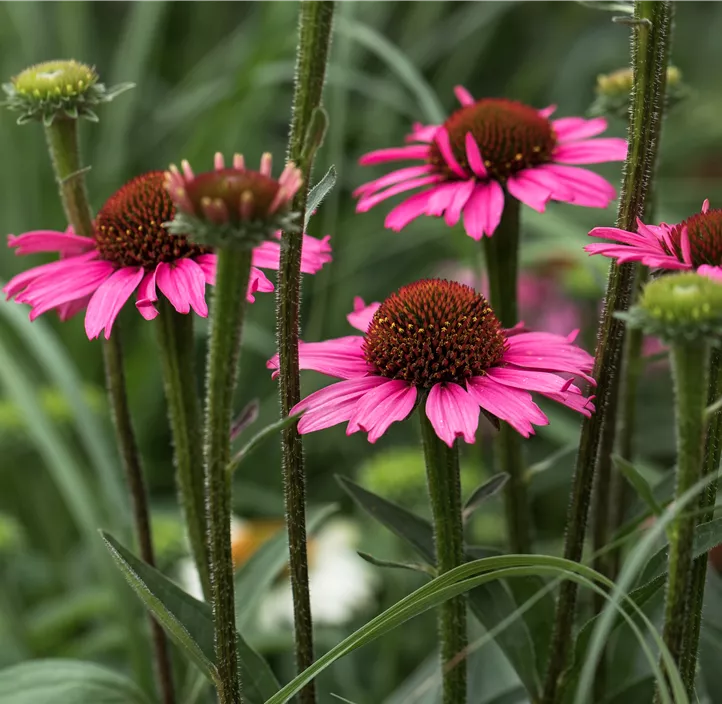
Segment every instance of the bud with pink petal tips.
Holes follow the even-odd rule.
[[[272,156],[266,152],[262,157],[259,171],[247,170],[243,155],[236,154],[230,167],[226,166],[222,154],[216,152],[213,170],[196,175],[187,160],[181,161],[181,169],[172,164],[166,174],[166,187],[177,208],[176,216],[167,226],[172,233],[185,233],[192,241],[203,245],[244,250],[254,248],[262,242],[272,238],[278,230],[299,230],[296,221],[299,215],[291,210],[291,203],[302,183],[301,171],[292,163],[287,164],[278,180],[272,178]]]

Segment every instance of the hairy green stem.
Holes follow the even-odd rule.
[[[155,565],[146,488],[128,403],[119,326],[116,322],[115,334],[103,345],[103,355],[108,396],[129,493],[131,498],[135,532],[141,556],[148,564]],[[77,235],[93,238],[93,220],[86,187],[79,146],[77,120],[57,118],[44,130],[61,199],[67,220]],[[158,622],[149,615],[157,681],[163,704],[171,704],[175,701],[173,679],[166,637]]]
[[[685,622],[682,647],[683,659],[681,675],[688,692],[693,692],[696,673],[708,557],[705,553],[694,560],[692,570],[689,600],[689,612]],[[712,416],[707,429],[702,471],[704,476],[710,476],[718,471],[722,449],[722,411],[718,411]],[[713,348],[711,355],[709,385],[707,404],[711,405],[722,396],[722,351]],[[697,521],[697,525],[713,520],[717,494],[717,480],[713,479],[706,487],[700,498],[699,504],[700,514]]]
[[[463,530],[458,445],[458,441],[450,448],[438,437],[424,411],[420,407],[419,412],[430,502],[433,517],[437,572],[440,575],[463,563]],[[439,608],[438,624],[443,684],[443,704],[463,704],[466,700],[466,657],[467,635],[466,598],[462,596],[445,601]]]
[[[677,436],[677,470],[676,499],[680,498],[701,479],[704,449],[705,411],[709,387],[709,370],[710,354],[708,344],[684,342],[674,342],[670,355],[672,363],[675,388]],[[689,617],[688,600],[692,577],[694,531],[697,521],[694,515],[682,511],[674,519],[670,527],[670,540],[663,638],[674,661],[681,667],[684,655],[683,644],[686,621]],[[692,697],[692,688],[688,686],[688,694]],[[659,694],[654,698],[659,701]]]
[[[293,202],[293,210],[299,213],[300,223],[304,223],[308,190],[316,146],[306,150],[306,137],[316,109],[320,106],[328,59],[335,3],[325,0],[300,3],[299,33],[292,119],[289,141],[288,158],[301,169],[306,186],[300,190]],[[299,672],[308,668],[314,661],[313,631],[308,580],[308,561],[306,539],[306,484],[302,441],[294,423],[282,431],[282,444],[285,514],[289,545],[289,562],[294,610],[296,664]],[[302,233],[285,231],[282,235],[277,302],[277,338],[280,376],[279,391],[282,416],[287,416],[300,399],[300,383],[298,354]],[[300,697],[303,704],[315,704],[315,686],[313,681],[303,689]]]
[[[230,526],[231,520],[231,476],[227,469],[230,462],[231,429],[234,391],[237,380],[243,326],[247,304],[246,297],[252,256],[251,252],[220,249],[217,253],[217,272],[213,300],[207,369],[206,411],[204,449],[206,478],[207,522],[210,552],[211,590],[214,619],[214,642],[219,681],[218,694],[220,704],[238,704],[241,700],[241,686],[238,673],[238,659],[233,571]]]
[[[517,199],[507,194],[501,221],[493,237],[484,238],[487,277],[489,282],[490,302],[503,327],[510,328],[517,324],[518,255],[520,227],[520,204]],[[513,553],[528,553],[531,549],[529,506],[524,463],[519,435],[508,423],[502,422],[495,443],[499,469],[508,474],[509,478],[505,488],[505,509],[510,548]]]
[[[672,13],[671,3],[664,1],[636,0],[632,44],[632,59],[634,75],[628,149],[616,226],[626,230],[636,231],[636,220],[644,211],[649,177],[654,161],[658,142],[655,138],[662,115]],[[614,314],[629,308],[634,272],[633,266],[611,264],[604,307],[601,319],[593,371],[597,384],[597,411],[583,421],[566,524],[564,558],[579,562],[583,552],[597,456],[610,398],[619,382],[619,372],[624,340],[624,325]],[[556,609],[555,620],[542,698],[542,704],[557,704],[561,675],[565,667],[573,630],[578,587],[573,581],[566,581],[561,584]]]
[[[207,537],[202,437],[202,417],[196,378],[192,314],[178,314],[168,300],[163,298],[159,302],[160,314],[155,325],[160,353],[169,416],[173,437],[176,474],[180,503],[184,513],[192,552],[199,575],[204,596],[210,601],[211,591]]]

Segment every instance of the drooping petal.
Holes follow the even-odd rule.
[[[586,169],[558,164],[548,164],[536,168],[537,171],[553,176],[560,185],[564,186],[574,194],[571,199],[555,193],[553,198],[581,206],[605,208],[616,196],[616,190],[612,185],[599,175]]]
[[[542,117],[547,118],[551,116],[555,112],[557,108],[557,104],[553,104],[537,112]]]
[[[450,227],[457,224],[461,216],[463,209],[468,201],[475,187],[475,181],[468,180],[459,184],[449,206],[446,209],[444,215],[445,223]]]
[[[548,425],[548,419],[534,402],[530,394],[526,391],[498,384],[487,376],[473,377],[467,381],[467,389],[472,399],[488,412],[500,419],[508,423],[524,437],[528,437],[534,433],[533,425]]]
[[[468,163],[474,174],[480,178],[487,178],[488,175],[478,144],[473,136],[470,132],[466,134],[465,140],[465,144]]]
[[[546,204],[552,195],[549,189],[540,185],[533,180],[526,177],[526,170],[509,177],[507,181],[507,191],[518,200],[539,212],[544,212]]]
[[[381,304],[378,302],[373,302],[367,306],[361,297],[356,296],[354,299],[354,308],[353,312],[347,315],[348,322],[355,328],[364,333],[367,331],[373,317]]]
[[[95,243],[92,238],[80,236],[66,232],[40,230],[28,232],[18,236],[8,235],[8,247],[17,247],[16,255],[27,255],[42,252],[57,252],[64,257],[75,256],[95,249]]]
[[[362,351],[364,338],[360,336],[347,336],[345,337],[310,343],[299,341],[299,369],[304,370],[311,370],[342,379],[349,379],[363,376],[374,370],[365,359]],[[277,376],[276,371],[279,367],[279,357],[277,353],[265,364],[268,369],[274,370],[273,377]]]
[[[722,281],[722,267],[706,265],[702,265],[697,269],[697,273],[701,275],[717,281]]]
[[[146,320],[153,320],[159,313],[154,304],[158,299],[156,287],[156,281],[157,267],[152,271],[146,272],[138,288],[138,293],[136,303],[136,308]]]
[[[479,420],[479,405],[464,388],[454,383],[437,383],[431,388],[426,402],[425,411],[438,437],[451,448],[457,436],[462,437],[467,443],[474,444]]]
[[[117,270],[100,285],[90,299],[87,309],[85,320],[85,330],[89,339],[96,339],[104,329],[104,336],[107,341],[110,337],[112,327],[121,309],[139,285],[144,276],[144,271],[142,267],[124,267]]]
[[[374,443],[382,436],[393,422],[404,420],[412,411],[416,402],[417,392],[416,388],[404,380],[386,380],[386,382],[367,392],[359,401],[347,427],[347,436],[361,430],[367,431],[369,442]]]
[[[468,182],[454,181],[442,183],[435,186],[432,190],[428,202],[426,213],[428,215],[437,217],[443,215],[446,209],[450,207],[460,187]]]
[[[50,277],[51,281],[53,276],[69,270],[76,266],[84,266],[85,262],[91,261],[97,259],[97,253],[92,251],[85,254],[70,258],[58,260],[29,269],[15,276],[3,287],[3,291],[9,299],[14,297],[34,282],[38,282],[45,277]]]
[[[569,382],[554,374],[541,371],[524,370],[507,367],[493,367],[486,370],[485,375],[497,383],[503,385],[530,391],[558,393],[569,386]]]
[[[205,275],[200,265],[191,259],[186,258],[178,260],[172,264],[163,262],[158,265],[156,272],[156,282],[161,291],[171,303],[177,312],[184,314],[189,313],[191,308],[201,317],[207,317],[208,310],[205,298]]]
[[[362,196],[359,200],[356,207],[356,211],[360,213],[366,212],[379,203],[398,194],[424,186],[438,183],[444,180],[444,176],[440,174],[430,174],[396,184],[382,191],[369,195]]]
[[[552,121],[552,125],[557,135],[557,140],[560,144],[594,137],[604,132],[607,128],[607,119],[600,117],[588,120],[580,117],[569,117],[559,119]]]
[[[457,160],[452,149],[449,134],[446,128],[442,126],[438,130],[435,135],[435,141],[447,165],[451,170],[455,174],[461,178],[468,178],[468,174],[464,170]]]
[[[415,194],[391,210],[386,217],[384,223],[385,227],[394,231],[398,232],[415,219],[425,214],[428,208],[430,198],[433,194],[434,188]]]
[[[466,204],[463,213],[465,230],[469,236],[478,241],[485,235],[492,236],[500,221],[504,205],[504,196],[503,189],[497,181],[490,181],[485,183],[478,183]]]
[[[195,258],[196,263],[200,266],[204,274],[206,284],[208,285],[215,286],[216,278],[217,256],[214,254],[204,254],[196,257]]]
[[[556,147],[553,153],[554,161],[571,164],[588,164],[612,161],[622,161],[626,158],[627,150],[627,141],[619,138],[599,138],[590,140],[560,144]]]
[[[411,146],[387,148],[374,151],[362,156],[359,160],[360,165],[370,165],[392,161],[411,159],[427,159],[429,155],[429,147],[426,145],[411,145]]]
[[[473,105],[476,101],[468,90],[460,85],[454,86],[454,91],[455,95],[462,106],[466,106]]]
[[[273,284],[266,276],[262,270],[252,266],[249,277],[249,281],[246,298],[248,302],[255,303],[255,292],[272,292],[275,288]]]
[[[412,133],[405,138],[405,141],[410,142],[423,142],[427,143],[432,142],[439,125],[424,125],[420,123],[415,123],[412,127]]]
[[[315,274],[327,263],[331,261],[331,248],[329,244],[330,236],[319,239],[303,234],[301,269],[302,273]],[[252,264],[255,267],[278,270],[280,262],[280,241],[265,241],[253,249]]]
[[[406,167],[392,172],[375,180],[361,185],[353,193],[354,197],[369,195],[382,189],[400,182],[404,181],[431,173],[434,169],[433,164],[426,164],[409,167]]]
[[[61,321],[66,321],[68,320],[86,308],[91,297],[91,295],[89,295],[63,304],[57,307],[57,313]]]

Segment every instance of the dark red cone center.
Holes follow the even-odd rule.
[[[701,265],[722,266],[722,209],[712,209],[705,213],[697,213],[676,226],[672,229],[670,238],[675,248],[674,255],[682,259],[681,237],[683,228],[687,227],[692,264],[696,268]]]

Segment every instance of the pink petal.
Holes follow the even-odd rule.
[[[301,273],[315,274],[327,263],[331,261],[331,248],[329,244],[330,236],[319,239],[303,234]],[[280,262],[280,241],[266,241],[253,249],[252,266],[257,267],[278,270]]]
[[[413,159],[427,159],[429,155],[429,147],[425,145],[411,145],[413,146],[398,147],[383,149],[374,151],[362,156],[359,160],[360,165],[370,165],[398,160]]]
[[[207,317],[208,310],[205,298],[205,275],[200,265],[191,259],[186,258],[178,260],[172,264],[164,262],[158,265],[156,272],[156,279],[158,287],[179,313],[185,314],[189,313],[191,308],[201,317]]]
[[[558,145],[553,152],[553,161],[572,164],[586,164],[613,161],[622,161],[626,158],[627,150],[627,141],[619,138],[600,138]]]
[[[348,421],[355,411],[359,400],[369,391],[384,383],[388,383],[388,379],[376,376],[368,376],[341,381],[313,393],[290,410],[292,414],[303,411],[303,415],[298,424],[298,432],[303,434],[327,428]]]
[[[542,186],[525,176],[526,170],[510,177],[507,181],[507,191],[518,200],[533,208],[539,212],[544,212],[546,204],[551,197],[551,193],[549,189]]]
[[[347,315],[348,322],[355,328],[364,333],[366,333],[375,313],[381,305],[379,302],[374,302],[366,306],[362,298],[358,296],[354,298],[354,308],[353,312]]]
[[[197,256],[194,260],[201,268],[204,274],[206,284],[213,286],[215,286],[216,278],[216,274],[217,258],[215,254],[205,254]]]
[[[495,181],[490,182],[477,184],[463,211],[465,230],[472,239],[479,241],[484,235],[492,236],[500,221],[504,206],[504,193],[499,183]]]
[[[415,219],[420,216],[426,214],[430,199],[435,189],[432,188],[412,196],[391,210],[385,219],[384,226],[394,231],[398,232]]]
[[[416,388],[407,382],[400,380],[386,380],[386,383],[380,385],[365,394],[359,401],[347,427],[347,436],[361,430],[367,431],[369,443],[374,443],[382,436],[393,422],[404,420],[413,410],[416,402],[417,392]]]
[[[157,266],[152,272],[146,272],[138,288],[138,293],[136,303],[136,308],[146,320],[153,320],[159,313],[154,304],[157,300],[156,280]]]
[[[570,343],[569,338],[549,333],[520,333],[515,335],[507,337],[507,347],[504,353],[503,361],[519,368],[571,373],[583,378],[591,383],[595,383],[593,378],[587,372],[591,371],[593,364],[593,358],[584,350]]]
[[[275,290],[275,288],[273,284],[259,268],[251,267],[246,299],[251,303],[255,302],[255,298],[254,294],[257,292],[271,292]]]
[[[90,295],[68,302],[57,307],[57,312],[60,320],[64,322],[68,320],[86,308],[91,297]]]
[[[535,168],[536,172],[553,176],[560,185],[572,192],[573,198],[564,197],[561,193],[554,193],[555,199],[587,207],[607,207],[616,196],[616,191],[613,186],[598,174],[582,168],[555,164],[550,164]]]
[[[96,339],[104,329],[105,331],[105,340],[109,339],[112,327],[121,309],[138,286],[144,276],[144,271],[142,267],[124,267],[116,271],[99,286],[89,301],[85,321],[85,330],[89,339]]]
[[[467,178],[468,176],[456,159],[451,146],[449,134],[446,128],[442,126],[438,130],[435,135],[435,141],[448,167],[458,176],[462,178]]]
[[[494,381],[503,385],[530,391],[558,393],[570,384],[556,374],[544,372],[518,369],[507,367],[494,367],[486,370],[485,375]]]
[[[533,425],[548,425],[548,419],[533,401],[531,395],[527,391],[499,385],[487,376],[470,378],[467,382],[468,393],[472,399],[488,412],[500,419],[507,422],[524,437],[528,437],[534,433]]]
[[[687,226],[684,226],[682,229],[680,242],[682,254],[683,262],[691,266],[692,264],[691,253],[691,249],[688,230]]]
[[[554,104],[538,111],[538,114],[542,117],[547,118],[551,116],[557,109],[557,105]]]
[[[393,171],[386,175],[375,180],[359,186],[353,193],[354,198],[370,194],[387,187],[406,180],[431,173],[434,169],[434,165],[429,164],[408,167]]]
[[[8,247],[17,247],[16,255],[26,255],[41,252],[58,252],[65,257],[77,255],[95,249],[95,243],[92,238],[84,237],[69,233],[42,230],[28,232],[18,236],[8,235]]]
[[[577,387],[572,385],[569,390],[559,393],[543,393],[543,395],[587,417],[591,417],[591,415],[594,411],[595,407],[593,402],[594,396],[587,397],[582,394],[581,390]]]
[[[450,227],[454,226],[459,221],[463,209],[475,188],[475,181],[469,180],[462,183],[458,186],[449,206],[445,210],[445,223]]]
[[[479,404],[459,385],[450,382],[436,384],[431,388],[426,402],[425,411],[438,437],[450,447],[452,447],[456,437],[463,437],[468,444],[474,444],[479,418]]]
[[[481,178],[487,178],[488,174],[481,154],[477,143],[472,134],[470,132],[466,134],[465,143],[467,158],[470,167],[475,175]]]
[[[596,136],[607,130],[607,119],[600,117],[589,120],[578,117],[569,117],[552,121],[552,125],[557,135],[558,143],[565,143]]]
[[[703,201],[701,212],[705,214],[709,211],[710,205],[709,199],[705,199],[704,203]]]
[[[466,106],[473,105],[476,101],[467,89],[460,85],[454,86],[454,92],[458,100],[462,106]]]
[[[705,265],[701,265],[697,270],[698,274],[717,281],[722,281],[722,267],[716,266]]]
[[[375,194],[361,197],[357,204],[356,211],[359,213],[366,212],[379,203],[391,197],[410,190],[427,185],[441,182],[446,178],[440,174],[431,174],[429,175],[420,177],[399,183]]]
[[[52,281],[52,276],[66,271],[75,266],[82,266],[87,262],[97,258],[97,252],[93,251],[82,255],[52,262],[29,269],[13,277],[2,289],[8,298],[12,298],[25,289],[33,283],[45,277],[50,277]]]
[[[412,130],[412,134],[406,137],[405,141],[410,142],[423,142],[427,143],[432,142],[436,132],[440,126],[436,125],[430,125],[426,126],[419,123],[414,123]]]
[[[331,376],[344,379],[349,379],[364,376],[372,370],[363,353],[364,338],[360,336],[348,336],[344,337],[312,343],[299,342],[299,369],[304,370],[313,370]],[[277,370],[279,366],[279,357],[276,353],[266,364],[267,369]]]
[[[437,216],[442,216],[446,209],[450,207],[455,197],[460,186],[467,182],[452,181],[450,182],[442,183],[431,189],[431,194],[428,201],[428,205],[426,211],[426,215]]]

